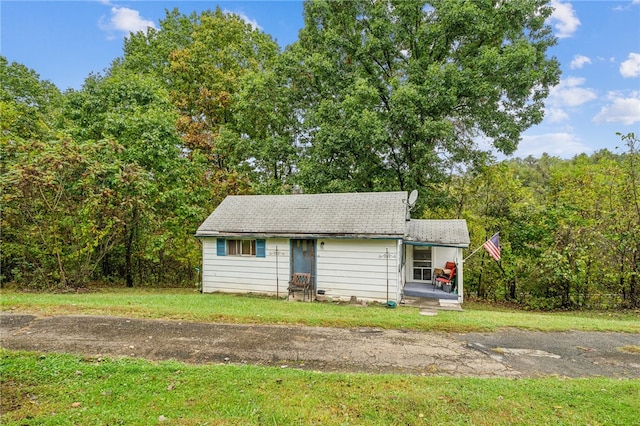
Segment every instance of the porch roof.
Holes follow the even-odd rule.
[[[470,244],[470,239],[466,221],[462,219],[440,220],[429,219],[429,220],[412,219],[406,223],[406,232],[403,240],[408,244],[419,244],[439,246],[461,247],[468,248]]]

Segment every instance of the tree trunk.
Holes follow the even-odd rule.
[[[132,257],[133,247],[137,225],[137,215],[138,217],[137,205],[134,204],[132,212],[132,221],[125,226],[125,278],[127,287],[133,287],[134,283],[132,267]]]
[[[478,277],[478,284],[477,291],[478,297],[482,299],[486,299],[486,292],[482,277],[484,269],[484,254],[483,252],[482,259],[480,269],[480,273]]]
[[[125,271],[126,287],[133,287],[132,261],[131,259],[132,255],[133,230],[128,228],[126,237],[125,260]]]
[[[509,296],[511,300],[515,300],[516,298],[516,279],[515,277],[510,280],[509,292]]]

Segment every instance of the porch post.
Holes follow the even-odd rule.
[[[463,257],[463,251],[462,247],[457,249],[458,267],[458,273],[457,271],[458,276],[457,280],[458,280],[457,286],[458,286],[458,301],[461,305],[463,302],[463,293],[464,288],[463,284],[464,278],[464,263],[465,259]]]
[[[403,260],[402,256],[403,252],[403,239],[398,239],[397,252],[397,300],[398,304],[400,302],[403,292],[405,282],[404,275],[402,270]]]

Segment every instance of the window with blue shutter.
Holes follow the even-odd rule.
[[[262,257],[262,258],[266,257],[266,240],[262,239],[258,239],[257,241],[256,239],[256,257]]]
[[[226,254],[226,242],[224,238],[217,238],[217,255],[220,256],[225,256]]]

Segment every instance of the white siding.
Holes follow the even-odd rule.
[[[218,256],[216,252],[216,238],[204,238],[202,242],[203,248],[203,293],[213,292],[245,293],[250,292],[286,296],[289,276],[289,270],[290,248],[288,239],[266,239],[266,256],[262,258],[251,256]],[[276,246],[278,251],[276,262]],[[276,275],[276,263],[278,272]]]
[[[333,298],[341,298],[348,299],[352,296],[362,299],[387,302],[387,281],[389,299],[397,302],[398,286],[398,245],[397,240],[364,240],[342,239],[319,239],[317,257],[317,289],[325,291],[326,296]],[[385,256],[387,249],[389,254],[388,265]]]
[[[324,290],[327,297],[335,299],[348,299],[352,296],[369,301],[373,300],[383,302],[387,302],[387,278],[389,299],[398,302],[399,287],[398,282],[398,240],[391,240],[317,239],[316,275],[317,289]],[[276,295],[277,290],[281,297],[286,296],[290,271],[290,241],[286,239],[266,239],[266,258],[244,256],[218,256],[216,252],[216,238],[203,238],[203,292],[256,293]],[[276,245],[278,249],[278,287],[276,280]],[[389,254],[388,265],[385,257],[387,250]]]

